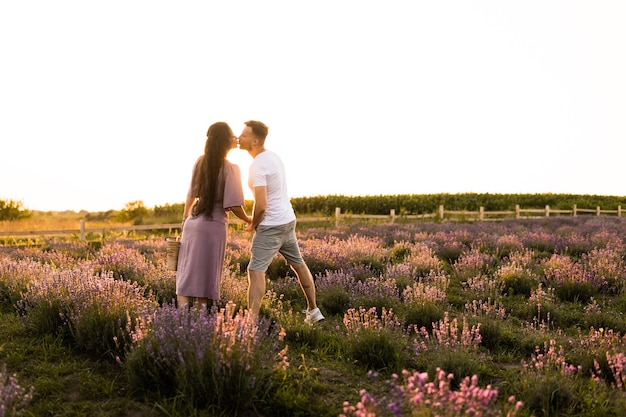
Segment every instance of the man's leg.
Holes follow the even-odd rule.
[[[311,273],[305,262],[301,264],[295,264],[290,266],[295,272],[298,278],[301,287],[304,293],[307,303],[307,309],[310,310],[317,308],[316,301],[316,291],[313,278]]]
[[[252,315],[255,319],[259,317],[260,307],[261,301],[264,295],[266,290],[265,279],[265,273],[260,271],[248,270],[248,279],[249,283],[248,290],[248,307]]]

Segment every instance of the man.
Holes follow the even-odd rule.
[[[325,319],[316,304],[316,293],[312,274],[302,258],[295,233],[296,218],[288,194],[284,166],[278,155],[263,146],[268,132],[268,127],[260,121],[246,121],[239,142],[240,149],[245,150],[254,158],[250,167],[248,183],[254,194],[254,203],[252,221],[245,230],[254,231],[252,243],[252,254],[248,269],[248,307],[254,317],[258,317],[261,301],[266,291],[266,271],[276,254],[280,253],[295,272],[307,301],[306,323],[312,324]]]

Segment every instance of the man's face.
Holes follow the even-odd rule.
[[[240,136],[239,137],[239,148],[243,150],[250,151],[253,140],[256,139],[250,127],[249,126],[245,126]]]

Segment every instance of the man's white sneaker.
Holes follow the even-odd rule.
[[[320,308],[316,308],[312,310],[307,310],[306,315],[305,322],[309,324],[311,324],[324,320],[325,318],[319,309]]]

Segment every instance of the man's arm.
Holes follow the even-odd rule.
[[[254,188],[254,205],[253,210],[252,221],[245,230],[255,230],[257,226],[261,223],[265,214],[267,206],[267,186],[259,186]]]

